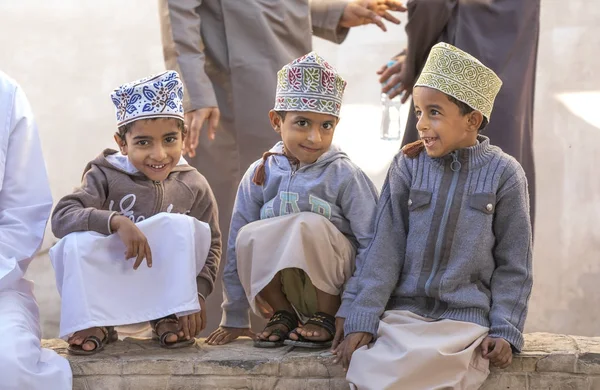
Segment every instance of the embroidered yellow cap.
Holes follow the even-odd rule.
[[[471,55],[449,44],[441,42],[435,45],[431,50],[423,70],[415,85],[433,88],[453,97],[458,100],[481,112],[489,122],[495,99],[502,85],[500,78],[490,69],[484,65],[477,59]]]

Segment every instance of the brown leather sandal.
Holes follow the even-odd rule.
[[[270,336],[276,336],[280,339],[273,341],[258,338],[254,340],[254,347],[261,348],[274,348],[283,346],[286,339],[290,331],[291,330],[298,326],[298,318],[295,313],[284,310],[279,310],[273,314],[264,329],[280,324],[285,326],[288,330],[284,331],[280,329],[275,329],[272,331]]]
[[[294,340],[288,337],[284,344],[290,346],[314,349],[322,349],[331,347],[336,331],[335,322],[336,321],[335,317],[323,312],[317,312],[307,321],[305,325],[309,325],[309,324],[318,326],[327,332],[330,338],[321,341],[313,340],[307,338],[298,333],[296,329],[292,330],[289,334],[293,333],[297,336],[298,340]]]
[[[115,327],[94,327],[101,330],[105,336],[101,339],[94,335],[87,336],[84,340],[81,345],[69,344],[67,349],[68,353],[74,355],[87,356],[95,354],[103,350],[105,345],[118,340],[118,335],[114,328]],[[95,346],[95,348],[89,351],[83,349],[82,346],[88,342],[92,342]]]
[[[195,344],[195,337],[188,340],[184,339],[180,339],[177,332],[170,331],[166,331],[160,334],[156,330],[161,324],[168,323],[172,323],[179,324],[179,321],[176,315],[170,315],[159,319],[155,321],[151,321],[151,323],[153,334],[153,339],[158,340],[161,347],[169,349],[174,349],[186,347],[190,346]],[[179,339],[175,342],[167,342],[167,338],[171,335],[176,335]]]

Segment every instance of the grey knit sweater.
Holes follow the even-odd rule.
[[[490,144],[488,138],[481,136],[476,146],[455,151],[443,158],[433,159],[423,152],[415,158],[410,158],[401,152],[394,159],[385,182],[378,207],[374,240],[357,260],[358,284],[356,296],[344,296],[345,300],[353,300],[347,313],[337,314],[346,317],[345,333],[366,332],[376,335],[383,310],[408,310],[419,315],[436,319],[449,319],[471,322],[490,328],[489,336],[505,338],[517,351],[523,347],[523,330],[532,283],[531,261],[532,251],[532,236],[529,212],[527,183],[523,170],[516,160]]]

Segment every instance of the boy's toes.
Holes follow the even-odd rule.
[[[270,337],[271,333],[272,332],[264,331],[260,334],[259,333],[259,337],[261,340],[265,340],[265,341]]]
[[[298,339],[298,334],[302,334],[302,330],[298,329],[296,329],[296,330],[289,333],[288,338],[294,341],[297,341]]]
[[[279,339],[281,338],[277,335],[273,335],[269,336],[269,341],[273,342],[281,340]]]
[[[165,339],[166,342],[169,343],[174,343],[178,341],[178,335],[174,333],[170,333]]]
[[[82,345],[82,349],[86,351],[91,351],[95,349],[96,347],[96,346],[93,342],[89,341]]]

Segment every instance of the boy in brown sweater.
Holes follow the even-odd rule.
[[[221,242],[216,201],[207,180],[181,157],[186,130],[183,120],[183,86],[176,72],[168,72],[123,85],[115,90],[111,96],[116,109],[118,131],[114,137],[121,152],[107,149],[86,166],[81,186],[57,204],[52,217],[52,231],[60,240],[50,253],[62,299],[60,337],[68,337],[70,353],[87,355],[100,351],[106,343],[116,340],[117,336],[114,326],[150,321],[154,335],[163,347],[172,348],[194,344],[194,338],[205,326],[205,298],[212,292],[221,254]],[[147,266],[139,268],[145,259]]]

